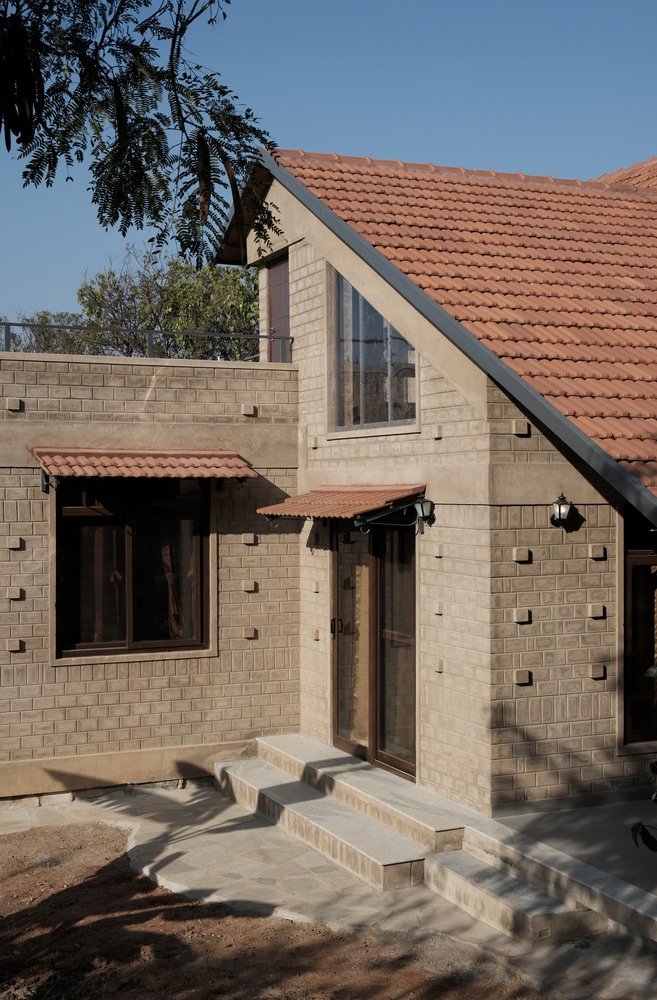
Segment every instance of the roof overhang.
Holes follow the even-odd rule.
[[[641,482],[601,448],[501,359],[486,347],[464,326],[429,296],[370,243],[335,213],[264,149],[261,153],[261,170],[258,174],[260,191],[266,191],[264,169],[269,177],[269,183],[275,179],[337,237],[393,288],[415,309],[515,401],[534,421],[558,440],[621,499],[626,501],[657,526],[657,498]]]
[[[246,243],[247,235],[256,220],[259,205],[263,202],[271,182],[271,174],[264,160],[255,162],[248,179],[240,193],[239,201],[234,206],[225,231],[221,246],[214,259],[214,264],[243,265],[248,264]]]
[[[350,519],[372,515],[385,515],[410,506],[424,495],[425,484],[404,485],[396,484],[387,486],[377,485],[324,485],[307,493],[294,497],[290,497],[279,503],[260,508],[256,511],[271,520],[282,517],[293,518],[319,518]]]
[[[42,446],[31,449],[32,453],[46,476],[55,478],[64,477],[147,478],[155,479],[172,478],[206,478],[241,479],[257,477],[257,473],[236,452],[228,450],[197,451],[168,450],[56,448]]]

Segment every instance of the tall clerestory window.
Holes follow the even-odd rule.
[[[353,429],[414,423],[416,418],[416,369],[414,349],[396,329],[343,277],[335,273],[335,425],[337,429]]]

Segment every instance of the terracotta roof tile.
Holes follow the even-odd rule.
[[[348,157],[280,151],[274,155],[281,164],[492,351],[641,480],[657,486],[657,261],[657,157],[594,180],[583,182]]]
[[[258,475],[236,452],[227,450],[203,451],[170,451],[66,448],[62,449],[41,447],[32,449],[32,453],[46,473],[52,476],[178,478],[251,478]]]
[[[290,497],[279,503],[258,509],[258,513],[273,517],[352,518],[356,515],[384,508],[397,501],[423,494],[425,489],[425,484],[415,485],[394,485],[322,486],[315,490],[295,497]]]

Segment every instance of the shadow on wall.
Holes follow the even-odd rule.
[[[631,827],[639,820],[657,825],[657,804],[651,801],[652,788],[646,774],[645,784],[622,793],[587,794],[591,786],[586,782],[581,789],[581,798],[569,802],[567,798],[520,802],[495,810],[495,820],[537,841],[544,842],[550,846],[648,892],[657,894],[657,856],[644,848],[637,848],[632,840]],[[514,746],[514,760],[525,759],[526,772],[538,774],[545,770],[545,756],[536,752],[536,742],[525,727],[504,727],[505,744]],[[569,765],[580,767],[582,761],[566,760],[563,754],[562,768],[565,773]],[[572,758],[577,758],[577,751],[573,751]]]

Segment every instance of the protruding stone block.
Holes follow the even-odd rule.
[[[513,561],[520,563],[532,563],[532,553],[529,548],[517,547],[513,549]]]
[[[512,421],[512,432],[515,436],[526,437],[531,437],[531,425],[527,420],[521,419],[516,419]]]

